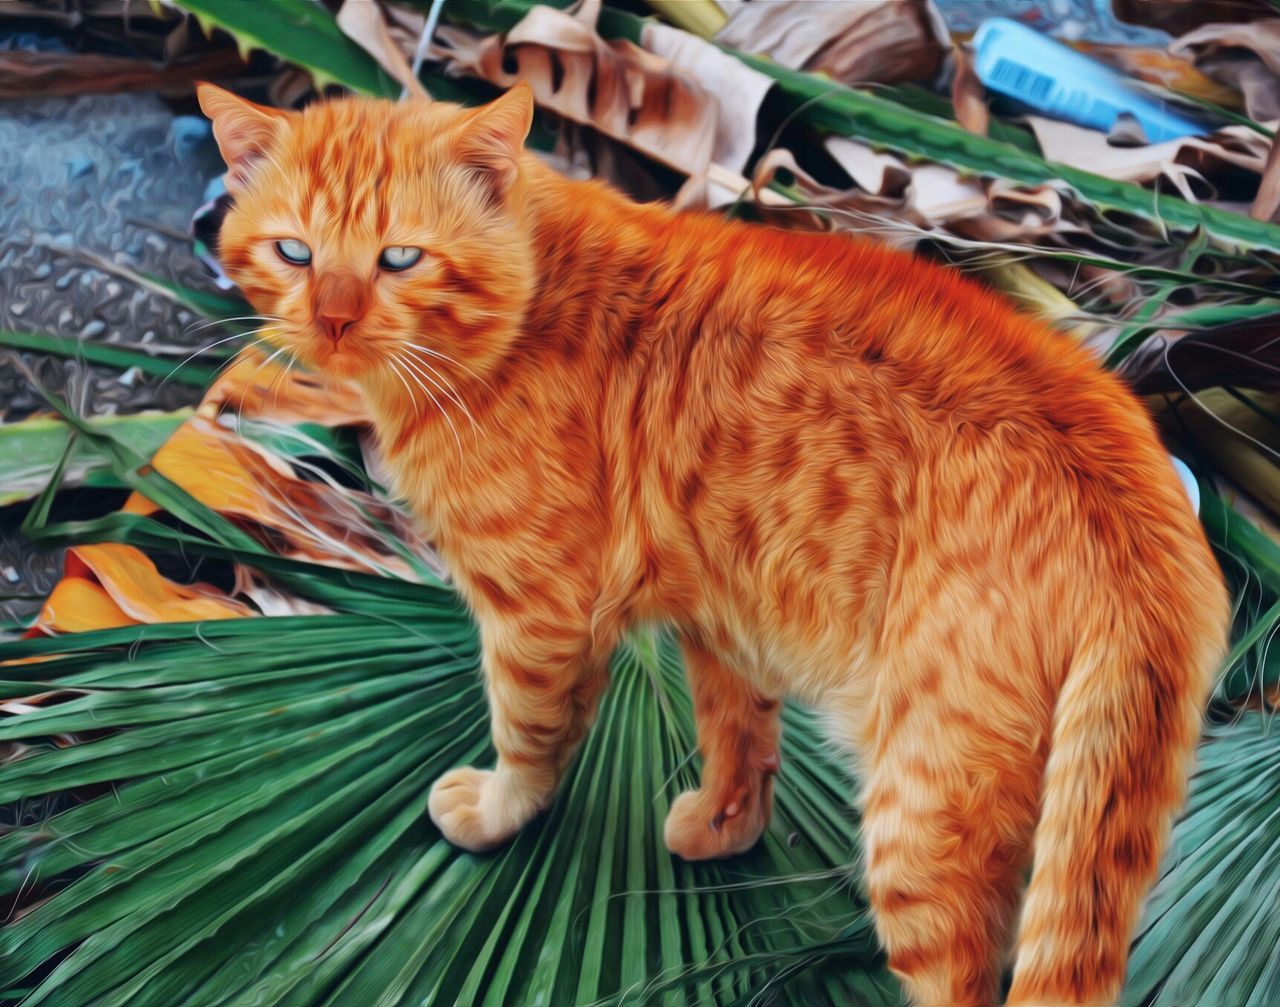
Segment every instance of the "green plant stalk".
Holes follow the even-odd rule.
[[[1242,561],[1273,595],[1280,596],[1280,547],[1240,513],[1230,506],[1205,483],[1200,481],[1201,503],[1200,515],[1210,540]]]
[[[0,345],[23,350],[46,353],[73,359],[82,359],[91,363],[117,367],[123,370],[135,368],[144,373],[164,377],[183,384],[206,387],[216,375],[217,367],[193,361],[179,367],[178,363],[157,357],[142,351],[112,344],[37,333],[26,333],[0,330]]]
[[[210,319],[244,316],[250,309],[248,303],[235,294],[222,294],[190,287],[148,274],[138,273],[147,282],[169,292],[175,300],[195,313]]]
[[[55,470],[73,435],[62,420],[48,416],[33,416],[16,423],[0,424],[0,469],[5,472],[4,484],[0,491],[0,507],[37,495],[53,479],[62,482],[64,476]],[[167,413],[144,413],[95,417],[87,421],[97,430],[112,429],[123,442],[140,454],[149,456],[193,413],[189,408]],[[109,464],[90,451],[75,450],[67,460],[66,481],[113,487],[123,485],[111,475]]]

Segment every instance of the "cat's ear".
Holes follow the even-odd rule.
[[[459,161],[481,175],[496,200],[500,202],[518,175],[523,145],[531,127],[534,108],[533,93],[526,83],[519,82],[500,97],[479,109],[466,124],[457,148]]]
[[[233,195],[247,187],[249,173],[254,163],[263,157],[290,113],[250,102],[212,84],[198,83],[196,87],[198,101],[203,112],[211,120],[214,136],[229,170],[226,181],[228,191]]]

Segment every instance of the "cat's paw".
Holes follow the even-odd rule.
[[[526,802],[509,799],[494,772],[464,766],[446,773],[437,780],[430,792],[428,808],[431,819],[450,843],[473,852],[487,851],[503,844],[515,834],[532,814],[522,807]]]
[[[688,861],[723,858],[745,852],[753,847],[768,824],[771,811],[771,782],[766,778],[753,788],[742,786],[735,794],[713,793],[701,789],[682,792],[673,803],[664,825],[664,839],[668,850]]]

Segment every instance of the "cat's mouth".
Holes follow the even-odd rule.
[[[370,364],[363,356],[355,353],[352,348],[341,344],[335,345],[327,340],[319,343],[313,354],[315,366],[319,369],[340,377],[349,378],[356,376],[369,368]]]
[[[291,352],[307,369],[343,380],[359,380],[384,371],[388,377],[405,370],[409,365],[399,366],[389,361],[390,356],[381,340],[349,331],[337,339],[331,338],[325,331],[308,329],[298,332],[290,342]]]
[[[373,365],[366,354],[361,352],[350,342],[343,340],[336,342],[322,336],[318,335],[307,340],[298,355],[310,369],[325,373],[341,378],[353,378],[368,370]]]

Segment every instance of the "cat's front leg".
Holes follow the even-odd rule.
[[[665,823],[664,836],[667,848],[688,861],[730,856],[752,848],[768,823],[772,804],[772,778],[779,768],[779,701],[764,695],[704,647],[686,638],[683,648],[694,700],[699,746],[704,759],[701,787],[680,794],[672,806]]]
[[[477,852],[501,845],[550,803],[562,775],[593,720],[597,703],[606,681],[606,661],[594,656],[589,634],[564,630],[553,636],[543,623],[543,635],[530,635],[527,625],[481,620],[483,663],[491,714],[491,732],[499,760],[492,771],[463,767],[446,772],[433,786],[429,800],[430,816],[450,843]]]

